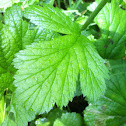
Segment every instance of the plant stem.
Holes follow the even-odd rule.
[[[100,3],[90,16],[87,20],[83,26],[81,30],[85,30],[88,26],[94,19],[103,7],[105,6],[108,1],[109,0],[102,0]]]

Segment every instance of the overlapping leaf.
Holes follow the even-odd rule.
[[[5,24],[3,29],[2,30],[2,43],[1,45],[3,49],[4,57],[5,57],[8,64],[11,64],[14,57],[15,53],[24,48],[25,46],[26,45],[31,43],[37,39],[42,40],[51,40],[52,38],[57,36],[58,34],[54,32],[40,28],[35,28],[35,30],[30,30],[29,27],[28,23],[22,19],[23,13],[23,11],[21,9],[21,3],[19,3],[12,6],[12,7],[7,9],[4,16],[5,20]]]
[[[0,37],[0,76],[0,96],[1,98],[4,93],[5,89],[10,88],[11,88],[13,92],[14,90],[12,89],[13,75],[12,71],[13,72],[15,71],[11,63],[12,63],[12,61],[16,52],[17,52],[21,49],[25,48],[25,45],[31,44],[33,42],[38,42],[38,44],[40,40],[50,40],[54,37],[58,37],[60,35],[55,32],[50,31],[52,30],[46,30],[40,27],[33,27],[34,29],[33,31],[32,29],[27,22],[22,20],[23,13],[21,9],[21,3],[17,3],[19,4],[14,4],[12,7],[7,9],[4,15],[5,20],[5,24],[4,26],[1,22],[0,25],[1,26],[0,28],[1,32]],[[15,122],[19,125],[26,125],[28,120],[28,113],[25,112],[26,110],[16,103],[15,107],[12,108],[15,108],[14,112],[16,121]],[[5,120],[4,125],[10,125],[12,124],[7,121],[13,122],[8,115]],[[24,113],[26,113],[26,116],[24,116]],[[22,121],[20,119],[21,117]],[[21,109],[23,110],[20,110]]]
[[[6,66],[8,66],[5,58],[4,57],[2,48],[0,47],[0,99],[1,99],[6,88],[8,88],[13,81],[13,77],[8,71],[8,67]],[[1,47],[1,32],[2,26],[3,26],[1,22],[0,23],[0,45]]]
[[[106,81],[107,87],[107,89],[105,95],[100,98],[101,99],[94,104],[87,107],[86,109],[84,118],[87,124],[87,125],[92,126],[92,125],[99,126],[99,125],[106,126],[120,126],[126,124],[126,61],[114,61],[116,62],[111,62],[112,68],[111,79],[108,81]]]
[[[125,46],[124,46],[126,42],[126,23],[125,19],[126,15],[126,11],[121,9],[119,6],[119,1],[117,0],[112,0],[112,2],[111,3],[107,3],[107,5],[103,8],[95,19],[95,21],[98,25],[100,27],[101,33],[101,37],[96,43],[97,50],[99,51],[100,55],[104,58],[119,58],[124,56],[125,54]]]
[[[39,43],[35,43],[29,46],[24,50],[20,51],[20,53],[16,54],[17,58],[14,59],[15,67],[19,69],[15,76],[15,80],[14,84],[17,86],[16,95],[15,94],[16,99],[15,101],[19,100],[22,104],[23,102],[27,108],[34,108],[32,109],[42,114],[45,111],[49,111],[56,102],[58,106],[62,107],[63,105],[67,105],[69,100],[72,100],[74,93],[76,89],[76,82],[79,71],[80,71],[80,78],[82,91],[84,95],[87,95],[90,100],[94,100],[98,98],[105,90],[105,86],[104,77],[108,78],[107,72],[108,72],[103,62],[103,61],[97,53],[93,45],[86,37],[77,35],[65,35],[67,36],[60,37],[51,41],[44,41]]]
[[[76,33],[74,34],[80,33],[79,26],[75,23],[71,21],[71,19],[64,14],[57,8],[53,8],[49,6],[45,5],[42,7],[33,5],[28,8],[26,8],[24,15],[26,18],[30,19],[31,22],[35,24],[43,27],[44,28],[52,30],[58,32],[65,34],[71,34]]]

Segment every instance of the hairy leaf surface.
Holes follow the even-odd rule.
[[[124,46],[126,42],[126,23],[125,19],[126,15],[126,11],[121,9],[118,4],[117,1],[113,0],[112,1],[111,3],[107,3],[107,5],[103,8],[95,19],[96,25],[97,23],[101,31],[101,38],[96,42],[96,46],[98,51],[103,58],[119,58],[124,56],[125,54],[125,46]]]
[[[108,77],[107,70],[101,58],[97,53],[93,45],[86,37],[82,36],[74,35],[76,36],[69,35],[65,35],[67,36],[60,37],[51,41],[43,41],[40,43],[35,43],[29,46],[25,49],[16,54],[17,58],[14,59],[15,68],[19,69],[15,76],[15,80],[14,84],[18,87],[15,93],[16,102],[18,100],[23,103],[24,103],[27,108],[33,108],[36,112],[42,113],[50,110],[55,103],[56,102],[58,106],[62,107],[63,105],[67,105],[69,100],[73,100],[72,99],[76,90],[76,85],[77,77],[80,70],[80,78],[82,91],[84,95],[87,95],[90,100],[94,100],[98,98],[105,90],[105,86],[104,77],[106,78]]]
[[[26,8],[24,15],[26,18],[30,19],[31,22],[35,24],[43,27],[44,28],[52,30],[58,32],[65,34],[69,34],[76,33],[80,34],[79,26],[75,23],[68,17],[64,14],[57,8],[52,7],[48,5],[49,6],[45,5],[42,7],[33,5],[28,8]]]
[[[120,126],[125,124],[126,122],[126,61],[111,61],[112,68],[110,81],[109,79],[107,82],[106,80],[107,88],[105,95],[101,97],[99,101],[98,101],[94,104],[86,108],[84,118],[88,126],[94,126],[92,125],[99,126],[99,125],[106,126]]]

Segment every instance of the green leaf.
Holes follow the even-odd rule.
[[[7,87],[8,89],[11,83],[12,85],[13,80],[13,76],[8,72],[6,73],[4,73],[0,75],[0,93],[3,92]]]
[[[101,99],[94,103],[96,104],[89,105],[89,107],[87,107],[85,111],[84,118],[88,126],[94,126],[92,125],[99,126],[120,126],[125,124],[126,122],[126,61],[118,60],[120,61],[113,61],[110,62],[112,70],[111,72],[111,76],[110,80],[106,80],[107,88],[105,95],[100,98]]]
[[[54,108],[48,113],[47,117],[48,121],[49,119],[50,125],[54,125],[53,124],[56,119],[61,117],[63,113],[67,113],[66,112],[65,110],[62,110],[58,108]]]
[[[126,23],[125,19],[126,15],[126,11],[121,9],[119,6],[119,4],[114,0],[112,0],[112,2],[107,4],[100,12],[96,18],[95,19],[96,25],[97,23],[101,31],[101,37],[100,39],[96,41],[96,46],[98,51],[103,58],[115,58],[113,59],[119,58],[125,56],[125,52],[126,34]]]
[[[25,45],[29,45],[34,42],[35,43],[39,43],[39,41],[49,41],[54,39],[52,38],[56,38],[60,36],[59,34],[55,32],[50,30],[44,29],[41,27],[36,27],[34,28],[33,26],[33,30],[31,27],[30,31],[29,29],[26,34],[23,38],[22,43],[24,43],[23,48],[25,48]]]
[[[18,125],[19,126],[27,126],[29,121],[33,120],[35,117],[35,112],[34,112],[31,110],[27,111],[24,106],[17,103],[17,104],[12,103],[10,106],[10,109],[7,116],[6,117],[3,123],[3,126],[12,126],[14,125],[10,125],[10,122],[14,123],[16,126]]]
[[[7,70],[7,65],[5,57],[4,59],[3,51],[1,47],[1,31],[3,27],[3,25],[1,21],[0,24],[0,74],[5,73]]]
[[[30,19],[31,22],[35,24],[43,27],[44,28],[52,30],[58,32],[65,34],[71,34],[75,33],[76,34],[80,34],[80,30],[78,25],[75,23],[71,21],[71,19],[61,12],[61,10],[48,5],[44,5],[43,7],[33,5],[28,8],[26,8],[24,15],[26,18]]]
[[[1,30],[0,33],[0,100],[3,95],[6,88],[9,88],[10,84],[12,84],[13,80],[13,76],[9,73],[11,72],[8,72],[8,65],[5,58],[4,59],[3,49],[1,47]],[[0,27],[0,31],[2,28],[3,27]]]
[[[16,123],[9,117],[7,115],[2,125],[3,126],[17,126]]]
[[[4,57],[1,46],[0,49],[0,74],[5,73],[7,70],[7,66],[6,59]],[[1,45],[1,41],[0,43]]]
[[[80,76],[81,86],[83,94],[87,96],[90,100],[96,100],[105,90],[105,85],[104,78],[108,78],[108,71],[103,62],[104,62],[102,58],[98,55],[95,49],[93,44],[85,37],[81,35],[81,36],[76,35],[72,36],[73,35],[67,35],[62,37],[57,38],[52,41],[43,41],[39,43],[34,43],[18,53],[16,55],[17,58],[14,59],[14,64],[17,69],[19,69],[16,74],[14,83],[17,88],[15,95],[15,102],[19,102],[23,103],[29,109],[31,108],[39,113],[42,113],[51,109],[55,103],[61,107],[67,105],[69,100],[71,101],[73,97],[76,90],[76,85],[77,77],[80,70]]]
[[[23,12],[21,10],[21,4],[19,3],[20,4],[16,4],[12,6],[13,7],[7,9],[4,15],[5,23],[5,25],[3,27],[1,35],[2,33],[2,41],[1,45],[3,50],[4,56],[5,57],[8,64],[9,65],[11,64],[14,57],[14,54],[20,50],[21,48],[22,50],[22,38],[25,34],[28,28],[28,23],[23,21],[22,18],[22,14]]]
[[[56,119],[56,121],[55,121],[53,126],[82,126],[83,124],[83,120],[81,116],[81,115],[78,114],[73,112],[74,113],[68,113],[62,114],[61,118]]]
[[[38,126],[43,125],[41,126],[46,125],[53,126],[54,122],[57,118],[61,118],[62,114],[67,112],[67,111],[59,109],[60,108],[53,108],[50,112],[46,113],[45,113],[41,115],[43,118],[39,118],[39,119],[35,121],[35,124]]]
[[[78,78],[76,84],[76,90],[74,96],[78,96],[82,95],[82,93],[80,83],[80,75],[79,73]]]
[[[54,37],[58,37],[58,34],[49,30],[42,29],[41,27],[37,28],[35,28],[35,30],[30,29],[29,27],[30,27],[28,23],[22,19],[23,13],[23,11],[21,9],[21,3],[17,3],[19,4],[14,4],[12,7],[7,9],[4,15],[5,20],[5,24],[2,30],[2,41],[1,45],[3,50],[4,56],[5,57],[8,64],[9,65],[11,65],[13,59],[15,54],[16,53],[20,50],[25,48],[25,45],[31,44],[32,42],[37,40],[38,43],[40,39],[41,40],[50,40]],[[13,67],[12,68],[13,70]]]

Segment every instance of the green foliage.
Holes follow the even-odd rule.
[[[47,125],[52,126],[53,126],[54,122],[57,118],[61,118],[61,117],[63,113],[67,113],[67,111],[62,110],[58,108],[54,108],[48,113],[42,114],[42,118],[37,119],[35,122],[35,123],[37,126],[42,125],[44,125],[49,126]]]
[[[110,4],[109,2],[98,15],[95,19],[96,25],[97,23],[99,27],[101,32],[101,37],[96,42],[96,46],[98,51],[103,58],[109,58],[107,59],[113,58],[115,59],[124,57],[125,55],[125,46],[124,46],[126,42],[126,22],[125,20],[126,14],[125,10],[122,10],[117,2],[113,0]]]
[[[58,34],[48,30],[46,30],[42,28],[37,28],[33,29],[33,30],[28,27],[30,27],[28,23],[22,19],[23,13],[22,9],[21,8],[21,3],[15,5],[10,8],[8,8],[4,14],[4,18],[5,22],[6,25],[4,25],[2,31],[1,30],[2,40],[1,44],[3,51],[4,56],[9,65],[10,64],[11,64],[15,54],[16,53],[20,50],[25,48],[25,44],[26,45],[30,44],[35,41],[39,42],[41,40],[50,40],[54,37],[58,36]],[[49,34],[48,36],[46,35]]]
[[[18,126],[16,125],[21,126],[27,126],[27,122],[30,121],[35,118],[35,112],[34,112],[30,110],[28,111],[24,108],[25,107],[21,105],[17,103],[17,104],[12,103],[9,109],[9,111],[7,111],[7,115],[3,123],[3,126]],[[12,123],[13,124],[10,123],[11,121]]]
[[[118,126],[122,125],[126,123],[126,99],[126,83],[126,61],[119,60],[117,61],[111,61],[111,69],[112,67],[111,73],[111,77],[109,81],[106,81],[107,87],[107,89],[105,95],[101,96],[100,100],[99,100],[92,105],[86,108],[84,115],[85,115],[85,120],[87,124],[87,125],[92,126],[92,125],[99,126],[110,126],[110,125],[114,126]]]
[[[125,7],[125,1],[119,0],[112,0],[111,2],[103,1],[105,5],[99,13],[99,9],[98,9],[92,14],[89,22],[93,22],[92,17],[96,16],[94,21],[96,23],[91,23],[83,32],[81,29],[90,15],[91,11],[99,4],[101,0],[97,0],[93,3],[88,3],[81,0],[76,1],[70,0],[68,2],[63,0],[59,1],[51,0],[22,0],[16,1],[8,0],[2,1],[0,0],[0,9],[3,13],[0,13],[0,87],[0,126],[27,126],[29,121],[29,126],[102,126],[118,126],[126,124],[126,109],[125,104],[126,94],[125,92],[126,88],[125,84],[126,82],[126,63],[125,59],[126,25],[125,18],[126,14]],[[69,105],[72,101],[74,97],[77,97],[81,95],[86,98],[89,105],[84,111],[84,120],[81,112],[79,113],[74,112]],[[60,9],[62,7],[68,9],[66,10]]]

